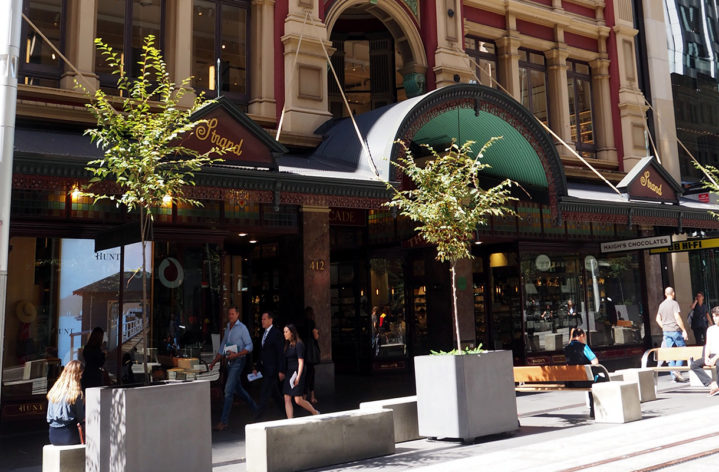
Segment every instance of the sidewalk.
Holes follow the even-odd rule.
[[[659,470],[655,466],[660,463],[665,471],[719,470],[719,397],[706,397],[707,390],[672,383],[667,376],[660,376],[658,400],[642,404],[643,420],[622,425],[598,424],[588,418],[584,394],[580,392],[554,392],[520,395],[517,399],[521,428],[513,434],[481,438],[471,445],[464,445],[456,441],[437,441],[421,440],[398,444],[395,455],[319,469],[323,471],[396,471],[412,469],[424,472],[483,470],[504,471],[560,471],[579,470],[602,471]],[[333,398],[320,398],[319,409],[325,412],[356,408],[359,402],[409,395],[415,390],[409,375],[389,375],[384,377],[338,376],[337,391]],[[235,404],[229,430],[218,433],[213,431],[213,472],[245,472],[244,420],[250,417],[245,404]],[[46,431],[0,437],[0,471],[41,472],[41,447],[46,441]],[[263,420],[280,419],[280,412],[269,412]]]

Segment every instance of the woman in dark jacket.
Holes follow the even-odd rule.
[[[84,399],[80,384],[82,366],[79,361],[73,360],[66,365],[60,376],[47,395],[48,405],[46,418],[49,425],[49,439],[52,445],[72,445],[81,443],[78,426],[83,424],[85,419]]]
[[[105,353],[101,350],[104,333],[102,328],[96,326],[92,332],[87,343],[83,349],[83,358],[85,363],[85,367],[83,372],[81,381],[83,392],[88,388],[102,386],[104,385],[104,377],[102,369],[105,361]]]

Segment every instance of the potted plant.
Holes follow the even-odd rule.
[[[432,157],[422,165],[418,164],[407,147],[400,142],[405,152],[394,165],[408,178],[413,188],[402,190],[388,184],[394,198],[386,205],[399,209],[400,213],[417,223],[417,230],[426,242],[437,247],[437,261],[449,262],[452,285],[452,306],[457,348],[451,352],[415,357],[415,371],[419,432],[422,436],[457,438],[467,441],[479,436],[511,431],[517,428],[517,413],[513,377],[513,361],[511,351],[484,351],[480,348],[462,351],[457,302],[456,263],[463,258],[472,258],[471,245],[477,228],[487,224],[490,217],[516,214],[506,204],[515,199],[511,194],[512,180],[506,180],[493,187],[485,189],[480,185],[480,172],[489,166],[481,161],[483,155],[500,136],[486,142],[475,156],[472,150],[473,142],[469,141],[460,146],[453,142],[442,154],[429,147]]]
[[[180,106],[189,90],[189,77],[177,85],[171,81],[159,48],[154,47],[155,37],[146,36],[137,66],[137,77],[128,77],[125,73],[122,55],[98,39],[94,42],[117,76],[117,87],[121,97],[108,97],[101,89],[91,92],[78,84],[91,100],[86,106],[97,120],[97,127],[85,131],[103,152],[102,158],[89,162],[90,184],[82,193],[93,198],[94,202],[107,199],[139,218],[139,237],[142,247],[142,324],[143,347],[148,348],[147,271],[146,249],[154,214],[169,200],[197,206],[201,203],[185,196],[186,187],[194,184],[194,175],[203,167],[219,160],[211,157],[213,153],[222,154],[222,150],[212,149],[203,153],[182,146],[182,139],[191,133],[204,120],[193,120],[192,116],[203,104],[202,96],[195,99],[189,107]],[[145,386],[134,388],[92,388],[87,391],[86,405],[87,443],[86,470],[208,470],[211,466],[210,399],[209,383],[200,382],[148,385],[147,355],[143,355]]]

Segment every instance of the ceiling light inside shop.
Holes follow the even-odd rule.
[[[241,237],[246,237],[247,235],[247,233],[238,233],[238,236]]]
[[[508,260],[506,254],[502,253],[492,253],[490,256],[490,267],[504,267],[508,265]]]
[[[252,244],[256,244],[257,242],[257,240],[249,240],[249,243]]]

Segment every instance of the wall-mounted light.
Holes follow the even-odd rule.
[[[76,186],[74,186],[71,191],[71,198],[73,202],[75,202],[80,198],[81,194],[81,193],[80,189]]]
[[[448,9],[447,13],[450,18],[452,18],[454,16],[455,12],[452,8]]]

